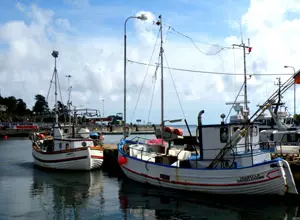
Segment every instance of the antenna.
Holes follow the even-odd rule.
[[[240,18],[240,30],[241,40],[241,44],[243,44],[243,38],[242,25],[242,21]]]

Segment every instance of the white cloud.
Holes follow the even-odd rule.
[[[63,19],[59,18],[60,19],[56,19],[56,22],[55,20],[57,26],[61,28],[66,31],[71,31],[73,30],[70,23],[67,19]]]
[[[52,75],[54,61],[51,55],[52,50],[58,50],[60,54],[58,60],[58,69],[61,88],[65,102],[67,97],[67,80],[65,75],[71,74],[72,96],[73,104],[88,107],[101,109],[101,100],[105,99],[105,113],[121,112],[123,108],[123,39],[121,34],[114,36],[84,37],[72,35],[72,31],[77,30],[67,18],[61,17],[57,18],[54,11],[41,8],[35,5],[27,6],[18,3],[16,7],[30,18],[30,23],[21,20],[9,21],[0,26],[0,38],[8,47],[0,57],[0,65],[1,77],[0,81],[1,93],[5,96],[12,95],[23,98],[30,107],[34,103],[33,96],[39,92],[46,96],[48,91],[50,79]],[[299,28],[300,19],[288,19],[286,12],[299,12],[300,8],[297,1],[286,1],[252,0],[249,9],[243,17],[243,32],[244,38],[250,37],[250,42],[253,49],[247,57],[247,66],[248,72],[262,73],[288,73],[292,69],[284,69],[283,65],[291,65],[299,69],[298,60],[300,46],[298,42],[300,34]],[[171,72],[184,109],[191,119],[195,119],[199,109],[206,109],[207,122],[220,122],[219,115],[229,109],[225,102],[234,100],[236,94],[243,82],[243,76],[229,76],[184,72],[172,70]],[[230,72],[243,73],[242,51],[227,49],[215,56],[206,56],[201,53],[192,45],[190,41],[171,32],[167,33],[167,29],[164,25],[164,46],[165,56],[164,65],[172,67],[220,72]],[[136,16],[145,13],[148,18],[147,22],[134,19],[134,29],[128,28],[127,59],[148,63],[150,59],[156,39],[159,27],[153,23],[158,17],[149,11],[139,11]],[[255,110],[257,104],[262,103],[275,88],[274,83],[276,76],[253,76],[248,82],[248,93],[251,104],[251,112]],[[127,68],[128,119],[130,119],[137,100],[147,67],[142,65],[128,63]],[[148,72],[136,111],[136,118],[147,119],[152,93],[152,79],[155,67],[151,67]],[[175,113],[174,109],[179,112],[178,101],[168,69],[164,69],[164,77],[166,112],[169,118],[173,116],[177,117],[179,113]],[[200,33],[194,42],[205,52],[216,52],[217,47],[201,44],[196,41],[204,36],[208,40],[221,45],[229,46],[240,42],[240,37],[232,35],[221,38],[211,37],[205,33]],[[151,121],[158,121],[160,109],[160,69],[159,67],[151,116]],[[287,104],[293,109],[293,89],[285,95]],[[153,54],[152,64],[158,62],[159,46],[159,40]],[[81,1],[77,4],[88,4],[88,1]],[[163,17],[163,21],[173,19]],[[169,37],[165,43],[165,36]],[[288,77],[281,77],[283,81]]]

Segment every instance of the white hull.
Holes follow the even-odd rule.
[[[290,184],[285,177],[287,170],[283,166],[284,163],[286,167],[285,161],[275,160],[250,167],[230,169],[201,169],[181,168],[148,162],[127,155],[119,149],[119,156],[126,157],[127,161],[126,163],[121,165],[121,167],[126,176],[131,179],[143,183],[148,183],[152,185],[182,190],[194,191],[218,194],[247,194],[252,195],[263,194],[284,195],[286,192],[286,186]],[[289,189],[292,191],[296,189]]]
[[[46,153],[38,151],[33,147],[32,152],[35,164],[41,167],[54,169],[73,170],[90,170],[100,168],[103,162],[103,151],[87,148],[83,150],[79,150],[67,152],[51,153]]]

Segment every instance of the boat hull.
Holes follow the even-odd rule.
[[[285,195],[287,184],[285,176],[285,170],[283,167],[283,163],[280,159],[267,162],[250,167],[230,169],[204,169],[180,168],[168,165],[158,164],[141,160],[127,155],[121,150],[121,146],[119,146],[119,157],[125,157],[127,162],[120,165],[125,175],[129,178],[138,182],[151,184],[151,185],[181,190],[193,191],[217,194],[236,194],[261,195],[265,194],[276,195]]]
[[[41,167],[46,168],[65,170],[89,170],[96,169],[101,167],[103,162],[103,150],[95,149],[89,147],[81,149],[77,149],[76,151],[67,151],[48,153],[43,152],[39,151],[36,147],[33,147],[32,152],[35,164]]]

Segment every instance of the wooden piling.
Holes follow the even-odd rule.
[[[117,145],[113,144],[103,144],[104,149],[103,154],[103,156],[104,158],[102,167],[103,171],[107,172],[109,176],[116,176],[121,177],[124,175],[118,163],[118,152]]]

